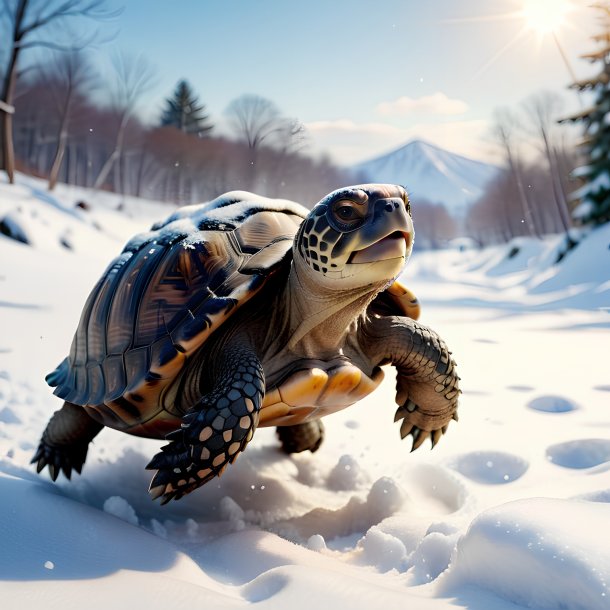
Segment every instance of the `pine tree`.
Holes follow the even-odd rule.
[[[573,175],[584,180],[585,184],[571,196],[580,203],[572,213],[576,219],[584,224],[599,225],[610,221],[610,3],[604,2],[593,6],[601,12],[602,33],[593,36],[592,40],[600,46],[598,50],[582,56],[582,58],[599,65],[601,69],[595,76],[574,83],[570,86],[582,92],[590,91],[594,94],[593,106],[564,120],[583,123],[584,127],[584,137],[581,143],[585,153],[586,163],[573,171]]]
[[[199,100],[186,80],[182,80],[178,82],[172,97],[167,99],[161,120],[161,126],[172,126],[185,133],[194,134],[200,137],[208,136],[213,126],[208,120],[210,116],[205,113],[205,105],[201,104]]]

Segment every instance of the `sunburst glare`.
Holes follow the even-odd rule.
[[[534,31],[541,36],[548,34],[554,33],[564,25],[565,25],[567,17],[575,8],[571,0],[522,0],[522,5],[521,14],[525,21],[526,27]]]
[[[477,78],[499,59],[504,54],[528,36],[535,36],[539,49],[547,36],[552,38],[572,76],[574,75],[559,41],[559,31],[565,28],[575,28],[568,18],[578,8],[573,0],[513,0],[514,10],[508,12],[445,20],[446,23],[491,22],[516,22],[522,25],[520,29],[481,66],[472,77]]]

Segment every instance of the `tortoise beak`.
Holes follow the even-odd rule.
[[[402,231],[395,231],[363,249],[354,251],[349,257],[348,262],[355,264],[368,263],[399,258],[405,259],[410,248],[412,238],[411,233]]]

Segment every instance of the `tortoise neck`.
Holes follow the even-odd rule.
[[[366,310],[370,302],[382,288],[384,284],[363,286],[344,290],[337,286],[326,285],[320,281],[320,276],[298,257],[294,257],[286,286],[285,298],[287,317],[287,327],[289,331],[288,348],[305,356],[320,358],[320,354],[329,353],[335,354],[343,345],[348,334],[355,329],[358,319]]]

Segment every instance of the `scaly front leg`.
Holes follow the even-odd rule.
[[[392,363],[397,369],[397,388],[396,401],[399,406],[396,412],[395,421],[403,420],[400,433],[402,438],[411,433],[413,440],[412,450],[418,449],[429,436],[434,447],[453,419],[457,421],[458,398],[460,393],[456,365],[444,341],[431,329],[407,317],[388,316],[372,318],[362,327],[359,338],[361,347],[374,364]]]
[[[212,390],[201,398],[184,417],[181,428],[167,435],[166,439],[170,441],[147,465],[147,469],[157,470],[150,485],[150,493],[154,499],[162,497],[162,505],[172,499],[179,499],[223,472],[228,464],[233,462],[251,439],[258,423],[259,412],[264,394],[264,375],[262,366],[254,351],[245,345],[226,345],[213,364],[215,378]]]

